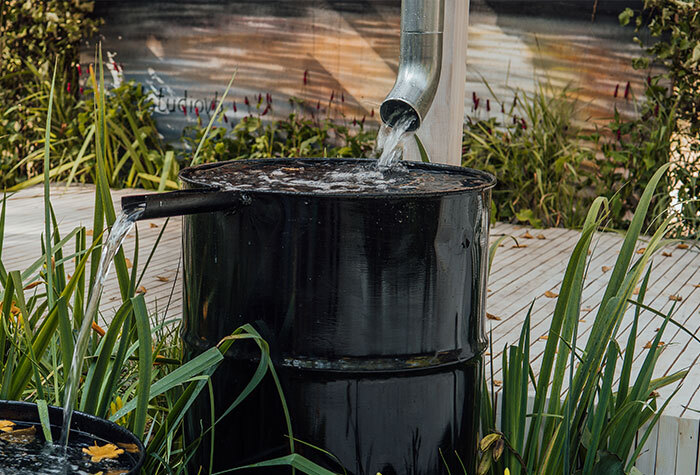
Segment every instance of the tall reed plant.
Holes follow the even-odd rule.
[[[673,308],[665,315],[648,308],[643,302],[650,277],[650,260],[663,244],[671,217],[664,218],[639,258],[633,261],[636,245],[656,187],[668,168],[667,164],[656,172],[643,193],[602,297],[587,342],[579,339],[580,306],[588,261],[587,256],[595,232],[606,219],[608,203],[604,198],[596,199],[588,212],[581,234],[568,263],[552,318],[538,376],[531,369],[529,313],[517,344],[505,346],[502,356],[503,384],[500,393],[500,416],[496,415],[497,397],[491,385],[492,398],[483,398],[481,426],[485,436],[481,442],[482,457],[478,473],[502,473],[506,467],[514,474],[638,474],[633,465],[662,412],[677,390],[658,408],[656,398],[658,389],[681,381],[688,372],[684,370],[659,378],[653,378],[655,364],[664,344],[661,339],[665,329],[672,320]],[[659,318],[660,326],[638,372],[632,371],[633,358],[638,345],[636,332],[642,311],[650,312],[652,318]],[[631,312],[634,317],[626,343],[619,342],[623,318]],[[484,391],[490,390],[484,381]]]
[[[214,437],[216,421],[204,429],[197,439],[186,444],[182,432],[182,423],[185,413],[199,395],[212,390],[208,380],[221,363],[228,348],[242,340],[254,340],[260,349],[258,368],[248,385],[224,413],[229,413],[267,377],[275,380],[286,415],[290,452],[288,456],[255,464],[261,466],[289,466],[310,474],[327,475],[331,473],[295,453],[291,421],[266,343],[251,325],[242,326],[214,347],[184,363],[176,323],[149,314],[143,294],[136,291],[168,223],[165,223],[144,266],[139,261],[138,231],[130,270],[124,251],[120,250],[113,262],[122,300],[104,328],[96,316],[79,388],[77,409],[124,425],[144,441],[147,453],[143,474],[188,473],[188,463],[197,447],[205,438]],[[109,188],[108,167],[111,143],[105,100],[101,52],[98,53],[98,71],[91,71],[91,80],[95,86],[91,123],[96,169],[95,197],[91,239],[82,225],[62,235],[52,207],[49,186],[53,111],[56,83],[56,74],[50,83],[45,140],[43,144],[45,224],[41,255],[23,271],[7,269],[2,260],[8,196],[3,197],[0,209],[0,399],[22,400],[61,406],[64,401],[66,378],[73,354],[74,338],[85,316],[85,307],[95,280],[102,243],[116,216]]]

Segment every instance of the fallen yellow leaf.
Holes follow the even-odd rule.
[[[0,432],[0,439],[10,443],[27,444],[35,440],[36,428],[37,427],[31,426],[30,427],[21,429],[13,430],[5,432]]]
[[[669,295],[669,300],[674,301],[682,301],[682,297],[679,295]]]
[[[700,288],[700,284],[694,284],[695,289],[696,288]]]
[[[86,232],[87,237],[88,236],[93,236],[93,234],[94,234],[92,229],[88,230]]]
[[[646,343],[643,348],[645,349],[649,349],[653,347],[652,346],[653,342],[651,341],[650,341]],[[662,346],[666,343],[663,341],[659,341],[659,346]]]
[[[498,380],[493,380],[493,384],[500,387],[502,385],[502,381]]]
[[[116,445],[109,443],[103,446],[98,446],[96,441],[95,445],[82,449],[82,452],[91,457],[91,461],[95,463],[99,462],[105,459],[116,459],[120,455],[124,453],[124,450],[117,447]]]
[[[581,309],[583,310],[581,311],[589,312],[593,310],[593,308],[589,307],[585,307]]]
[[[676,246],[677,249],[687,249],[690,247],[687,244],[681,243]]]
[[[516,244],[511,247],[513,248],[525,248],[528,246],[525,244]]]
[[[145,287],[143,286],[139,286],[136,291],[136,293],[145,294],[147,291]]]
[[[548,335],[543,335],[538,339],[544,340],[548,340]]]
[[[546,292],[545,290],[544,296],[550,298],[554,298],[558,297],[559,294],[552,292],[548,290]]]
[[[534,237],[527,231],[519,237],[527,239],[533,239]]]
[[[647,248],[643,247],[639,249],[635,252],[638,254],[642,254],[647,250],[645,249]]]
[[[545,235],[544,235],[540,233],[541,234],[539,234],[535,237],[540,240],[544,240],[546,239]]]
[[[672,253],[664,251],[664,252],[660,253],[663,255],[661,256],[668,257],[672,257]]]
[[[633,295],[638,295],[640,292],[640,287],[636,287],[633,292]]]
[[[117,445],[125,450],[126,452],[131,453],[137,453],[139,452],[139,448],[136,444],[122,443],[118,443]]]
[[[170,279],[166,276],[156,276],[157,280],[161,281],[162,282],[168,282]]]
[[[609,271],[610,269],[611,271],[611,267],[607,266],[602,266],[602,270],[604,273]]]
[[[501,319],[501,318],[497,316],[487,312],[486,314],[486,318],[491,320],[495,320],[500,321]]]
[[[0,431],[5,432],[10,432],[14,429],[15,423],[11,421],[7,420],[0,420]]]
[[[125,258],[126,267],[128,268],[132,268],[133,267],[132,263],[129,258]]]
[[[158,225],[154,223],[150,223],[150,228],[158,228]]]

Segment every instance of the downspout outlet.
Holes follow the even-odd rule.
[[[403,117],[411,120],[408,131],[415,131],[420,127],[433,101],[439,83],[442,60],[444,16],[444,0],[402,0],[399,68],[395,84],[381,105],[380,115],[383,122],[392,128]]]

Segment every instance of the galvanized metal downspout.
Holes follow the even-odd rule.
[[[408,130],[415,130],[419,128],[433,101],[439,83],[442,61],[445,0],[402,0],[400,52],[399,68],[394,86],[381,105],[380,112],[383,123],[393,127],[401,117],[411,117],[413,121]]]

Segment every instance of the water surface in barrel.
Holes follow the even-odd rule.
[[[71,442],[66,448],[65,453],[46,443],[40,426],[20,423],[16,423],[11,432],[0,432],[0,473],[5,475],[35,474],[40,475],[114,473],[127,473],[135,464],[135,460],[127,450],[114,446],[115,453],[113,458],[93,462],[91,455],[84,453],[83,448],[88,450],[96,445],[102,447],[109,445],[106,441],[84,433],[75,431],[71,432]],[[59,435],[60,428],[54,426],[55,438]]]
[[[271,160],[228,162],[219,166],[196,168],[185,171],[182,176],[190,182],[207,186],[216,186],[225,191],[273,191],[324,194],[373,195],[378,193],[387,194],[417,194],[468,191],[488,186],[491,180],[487,175],[469,169],[447,170],[442,168],[419,167],[403,164],[396,166],[389,170],[378,170],[373,161],[349,161],[330,159],[309,161],[283,161]]]

